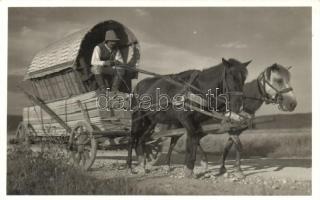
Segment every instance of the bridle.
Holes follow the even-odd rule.
[[[222,81],[223,85],[222,86],[223,90],[223,94],[226,94],[228,98],[228,101],[230,101],[230,97],[233,96],[242,96],[244,95],[243,91],[230,91],[230,88],[227,81],[226,80],[226,69],[224,66],[224,69],[222,79],[223,79]]]
[[[270,83],[268,79],[266,79],[266,70],[265,70],[258,76],[257,80],[260,92],[262,95],[262,100],[267,104],[271,103],[280,105],[280,104],[282,100],[282,95],[289,92],[293,90],[293,88],[291,87],[289,87],[279,90]],[[273,97],[269,94],[266,91],[266,85],[267,85],[275,91],[275,96]]]
[[[227,94],[228,96],[237,95],[241,95],[245,94],[241,91],[230,91],[230,89],[227,81],[226,80],[226,68],[224,67],[222,79],[222,84],[223,82],[222,88],[223,94]]]

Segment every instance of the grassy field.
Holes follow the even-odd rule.
[[[267,129],[263,130],[251,130],[243,132],[240,137],[243,145],[243,151],[242,156],[245,157],[255,156],[268,157],[311,157],[312,144],[311,135],[311,129]],[[201,139],[201,144],[206,152],[220,155],[223,151],[224,145],[226,142],[228,137],[227,133],[222,135],[209,135]],[[181,138],[178,143],[175,149],[180,152],[183,152],[185,148],[185,138]],[[234,149],[233,148],[231,152],[230,156],[234,155],[232,152]]]
[[[132,178],[117,177],[105,179],[98,176],[93,176],[78,169],[66,164],[65,156],[58,151],[54,151],[50,148],[36,153],[22,147],[19,147],[8,150],[7,163],[7,195],[33,194],[42,195],[104,195],[127,194],[184,194],[188,191],[192,194],[216,194],[223,195],[230,194],[261,195],[284,194],[299,194],[310,188],[310,184],[295,182],[282,186],[281,190],[275,190],[268,186],[251,183],[247,185],[225,181],[216,182],[213,184],[198,180],[173,179],[168,177],[164,177],[160,180],[156,177],[147,179],[146,177],[145,182]],[[246,132],[241,136],[244,146],[244,157],[260,156],[267,157],[310,157],[311,153],[311,137],[310,130],[290,131],[286,131],[282,130],[277,133],[257,131],[258,132]],[[226,135],[221,135],[217,136],[209,136],[202,141],[204,149],[208,152],[220,155],[223,147],[222,142],[226,140]],[[183,138],[179,143],[178,149],[183,147]],[[168,185],[175,188],[175,190],[167,189]],[[232,185],[232,189],[229,189],[230,184]],[[159,183],[154,182],[156,178]],[[297,188],[299,184],[298,190],[290,188]],[[292,187],[291,184],[297,184]],[[229,188],[227,192],[225,187]],[[100,173],[108,173],[104,171]]]
[[[67,165],[64,155],[49,149],[39,153],[35,153],[22,147],[12,149],[8,150],[7,163],[7,194],[11,195],[24,194],[32,194],[53,195],[57,194],[61,195],[68,194],[97,194],[101,195],[106,194],[129,194],[125,186],[130,185],[125,179],[98,179],[87,174],[71,166]],[[245,132],[240,136],[244,146],[243,157],[249,158],[254,156],[269,157],[311,157],[311,133],[310,129],[291,130],[262,130]],[[213,154],[220,155],[223,149],[223,145],[228,135],[211,135],[206,137],[202,141],[202,145],[206,151]],[[184,151],[184,137],[177,144],[176,150]],[[132,189],[136,185],[132,181],[131,185]],[[234,154],[231,152],[230,157],[232,158]]]
[[[44,151],[40,153],[35,153],[23,147],[19,147],[12,150],[9,150],[7,158],[7,195],[21,195],[25,194],[50,195],[84,194],[88,195],[93,194],[101,194],[99,195],[108,194],[119,194],[110,188],[110,184],[108,181],[100,180],[86,174],[80,170],[66,164],[64,156],[56,152],[48,152]]]

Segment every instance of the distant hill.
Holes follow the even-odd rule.
[[[24,88],[29,91],[32,91],[32,86],[30,81],[23,81],[24,77],[20,75],[8,75],[8,91],[13,92],[17,92],[21,93],[21,90],[17,87],[19,86]]]
[[[268,122],[256,124],[255,127],[257,129],[290,129],[307,128],[311,128],[312,126],[312,113],[300,113],[296,114],[287,114],[271,115],[261,116],[255,117],[260,120],[264,119]],[[269,120],[273,118],[272,122]]]

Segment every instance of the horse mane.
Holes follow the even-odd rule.
[[[202,77],[206,77],[210,79],[214,79],[215,78],[214,76],[218,77],[220,80],[223,76],[224,70],[223,71],[224,65],[222,62],[218,64],[204,69],[202,70],[192,69],[184,71],[177,73],[167,74],[163,76],[167,76],[175,80],[180,81],[188,81],[193,73],[200,73]],[[243,78],[245,80],[247,76],[248,72],[246,67],[235,67],[233,70],[234,72],[239,73],[239,70]],[[231,58],[227,61],[232,65],[237,65],[241,66],[242,64],[241,62],[236,59],[232,58]],[[151,79],[155,77],[149,77]]]
[[[213,70],[221,70],[221,73],[223,73],[223,70],[220,69],[225,66],[224,65],[222,62],[218,64],[219,65],[212,66],[208,68],[203,69],[202,72],[213,74],[214,73]],[[235,69],[238,73],[240,70],[241,75],[246,79],[248,74],[247,68],[245,67],[238,67]],[[242,64],[241,62],[236,59],[232,58],[229,58],[228,61],[231,65],[235,66],[237,65],[241,66]],[[221,75],[222,74],[218,75],[221,76]]]
[[[209,79],[213,79],[216,78],[211,76],[213,75],[219,78],[220,80],[223,76],[223,72],[224,72],[223,68],[224,66],[222,62],[218,64],[204,69],[202,70],[201,71],[201,75],[205,77],[210,76]]]
[[[271,73],[272,71],[276,71],[280,73],[280,74],[284,74],[284,77],[285,75],[288,79],[289,81],[291,76],[291,75],[288,69],[285,67],[279,64],[275,63],[274,64],[268,67],[267,66],[266,72],[268,80],[270,79]]]
[[[191,78],[190,77],[193,73],[197,73],[201,72],[200,70],[192,69],[184,71],[174,74],[170,74],[166,75],[168,76],[175,80],[180,81],[187,81]]]
[[[248,75],[248,72],[247,67],[237,67],[236,70],[241,73],[242,77],[244,77],[244,81],[247,77]],[[236,59],[232,58],[231,58],[227,61],[233,65],[241,65],[242,63]]]

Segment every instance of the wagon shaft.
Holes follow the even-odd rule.
[[[216,124],[218,123],[212,124],[208,124],[202,125],[202,129],[204,133],[211,134],[223,134],[233,129],[251,128],[249,125],[250,125],[249,121],[248,124],[234,124],[226,123]],[[157,132],[153,135],[153,141],[155,141],[160,138],[163,137],[168,137],[179,136],[183,135],[187,133],[187,130],[184,128],[176,128],[178,129],[173,129]],[[273,116],[269,118],[262,119],[256,118],[254,118],[251,123],[255,124],[271,122],[275,120],[274,119]]]
[[[155,140],[160,138],[162,137],[166,137],[179,136],[183,135],[187,133],[187,130],[184,128],[179,128],[177,129],[172,129],[164,131],[161,131],[154,134],[153,137]],[[202,125],[202,130],[206,133],[218,134],[222,134],[226,132],[231,128],[229,127],[224,127],[219,124],[210,124],[208,125]]]

